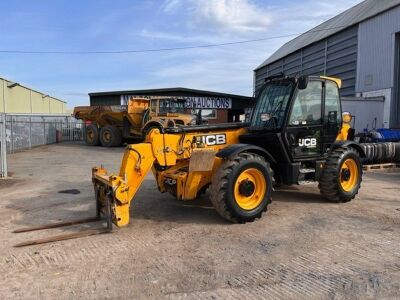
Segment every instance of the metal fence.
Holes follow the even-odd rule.
[[[0,114],[0,178],[5,177],[7,177],[8,170],[7,169],[7,148],[5,147],[6,143],[6,133],[5,116],[4,114]]]
[[[32,147],[66,141],[78,141],[82,140],[83,128],[83,122],[70,116],[60,115],[32,115],[10,114],[2,114],[0,121],[0,142],[1,154],[0,177],[6,177],[7,171],[7,153],[11,153],[32,148]]]

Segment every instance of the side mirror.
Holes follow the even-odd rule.
[[[303,76],[305,75],[298,77],[298,89],[303,90],[307,88],[308,84],[308,76]]]
[[[328,114],[328,124],[331,125],[337,124],[337,111],[329,111]]]
[[[202,125],[203,122],[202,117],[202,109],[199,109],[196,115],[196,125]]]

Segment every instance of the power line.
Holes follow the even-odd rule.
[[[246,40],[221,43],[190,46],[163,48],[146,49],[128,50],[104,51],[41,51],[19,50],[0,50],[0,53],[21,54],[58,54],[65,55],[63,54],[79,55],[102,54],[120,54],[139,53],[160,52],[182,50],[204,48],[216,47],[241,44],[257,42],[290,37],[300,35],[300,33],[294,33],[292,34],[282,35],[263,38]],[[341,29],[347,26],[336,26],[338,27],[333,27],[322,29],[311,30],[303,33],[303,35],[316,32],[327,31],[337,29]]]

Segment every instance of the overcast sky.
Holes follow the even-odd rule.
[[[124,0],[74,0],[8,1],[0,0],[0,50],[51,51],[108,51],[152,49],[203,45],[272,37],[303,32],[360,2],[360,0],[305,0],[301,1],[293,0],[147,0],[142,1]],[[88,92],[133,89],[176,87],[184,87],[247,95],[251,95],[253,88],[253,70],[291,37],[236,45],[160,52],[120,54],[88,54],[84,55],[26,54],[0,53],[0,76],[65,100],[69,107],[88,104]]]

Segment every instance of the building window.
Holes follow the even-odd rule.
[[[151,110],[152,112],[156,113],[158,100],[150,100],[151,106]]]
[[[217,110],[215,109],[202,109],[201,111],[201,115],[203,119],[217,119]],[[196,114],[197,114],[199,110],[197,109],[195,110]]]

